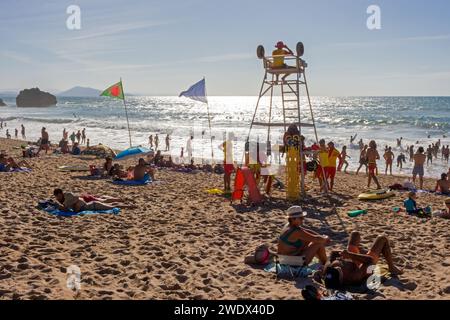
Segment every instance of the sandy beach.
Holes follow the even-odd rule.
[[[272,251],[276,251],[276,240],[285,223],[285,211],[290,205],[282,192],[276,190],[268,204],[260,207],[249,207],[238,204],[231,205],[228,199],[207,194],[205,189],[222,188],[222,175],[204,173],[190,174],[161,170],[156,174],[159,182],[147,186],[131,187],[116,186],[107,180],[88,180],[84,172],[59,172],[57,166],[72,164],[102,164],[102,159],[77,158],[67,155],[61,156],[44,155],[30,160],[32,173],[0,173],[0,299],[262,299],[302,299],[300,291],[311,279],[277,280],[275,275],[245,264],[242,260],[263,242],[269,244]],[[449,221],[438,218],[428,220],[393,212],[392,207],[401,207],[406,195],[401,193],[390,199],[374,202],[361,202],[356,198],[366,187],[366,175],[339,174],[337,175],[335,191],[328,196],[320,194],[316,184],[307,179],[308,197],[299,202],[309,214],[304,225],[330,237],[333,243],[326,250],[344,249],[351,231],[361,231],[366,248],[379,235],[386,235],[393,242],[395,261],[406,271],[397,279],[389,279],[373,294],[353,294],[358,299],[450,299],[450,248]],[[53,189],[58,187],[74,192],[118,197],[137,205],[139,209],[123,209],[119,215],[97,215],[60,218],[36,209],[37,201],[51,197]],[[66,269],[73,264],[81,269],[81,290],[76,294],[66,287]],[[444,197],[431,194],[421,194],[418,199],[419,205],[430,205],[435,210],[444,208]],[[0,149],[6,150],[17,159],[21,158],[20,150],[13,148],[22,145],[21,141],[0,139]],[[385,186],[404,181],[404,177],[380,176],[380,182]],[[347,210],[368,209],[368,214],[354,218],[347,217]],[[435,181],[425,180],[425,189],[434,189]],[[124,165],[133,164],[133,160],[128,160]]]

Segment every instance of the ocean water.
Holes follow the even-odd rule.
[[[348,145],[350,171],[356,170],[359,154],[356,146],[350,145],[349,137],[358,133],[357,142],[361,137],[365,143],[374,138],[378,143],[381,157],[385,145],[392,146],[396,155],[403,150],[396,147],[396,139],[403,136],[403,148],[412,144],[425,147],[439,139],[446,145],[450,144],[450,131],[450,97],[312,97],[313,110],[319,137],[334,141],[339,150],[344,145]],[[25,124],[28,140],[38,140],[42,126],[46,127],[50,134],[50,140],[56,144],[61,138],[64,127],[70,132],[85,128],[92,145],[102,143],[118,149],[125,149],[129,146],[126,118],[122,101],[105,98],[58,98],[58,106],[48,108],[17,108],[13,97],[4,97],[8,107],[0,107],[0,118],[6,121],[11,134],[14,135],[14,128],[20,128],[20,124]],[[207,108],[205,104],[187,99],[175,97],[142,97],[135,96],[126,98],[133,145],[148,146],[148,136],[158,134],[160,139],[160,148],[165,149],[164,139],[168,132],[171,136],[171,152],[174,157],[180,156],[181,147],[185,147],[189,135],[194,134],[193,152],[195,157],[210,158],[211,150]],[[244,145],[255,108],[257,97],[209,97],[214,153],[217,160],[223,159],[223,155],[218,147],[223,140],[225,132],[233,131],[237,140],[235,144],[235,159],[241,162]],[[433,165],[426,168],[426,176],[435,177],[448,170],[448,165],[439,159]],[[255,128],[251,131],[251,140],[267,141],[267,128]],[[266,122],[268,118],[268,99],[263,99],[256,118]],[[280,98],[275,98],[272,122],[280,122],[282,118]],[[301,102],[302,122],[311,122],[311,115],[304,96]],[[283,130],[272,128],[270,138],[272,144],[281,143]],[[302,133],[310,144],[314,141],[314,131],[310,128],[303,128]],[[413,165],[408,161],[401,172],[394,167],[394,173],[410,174]],[[384,161],[379,161],[380,172],[384,170]],[[5,138],[5,128],[0,135]]]

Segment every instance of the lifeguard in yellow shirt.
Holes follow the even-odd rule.
[[[285,56],[292,55],[294,55],[293,51],[286,46],[282,41],[279,41],[275,46],[277,49],[273,51],[272,55],[273,57],[273,62],[271,66],[273,68],[286,68],[290,67],[285,64]]]
[[[327,165],[325,169],[326,180],[330,179],[329,186],[329,190],[331,191],[333,190],[334,182],[335,174],[336,176],[337,159],[341,160],[341,156],[339,152],[335,147],[333,142],[329,142],[328,145],[328,161]]]

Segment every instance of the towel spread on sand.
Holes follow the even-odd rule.
[[[152,182],[152,180],[148,174],[146,174],[143,180],[115,180],[114,179],[113,184],[120,185],[137,186],[142,185],[146,185]]]
[[[305,278],[311,275],[316,271],[320,269],[320,263],[313,263],[306,267],[301,267],[278,264],[272,262],[265,267],[264,271],[272,273],[276,273],[280,277]]]
[[[118,208],[114,208],[110,210],[96,211],[84,211],[80,212],[68,211],[64,211],[60,210],[56,207],[52,201],[40,201],[38,204],[38,208],[45,211],[50,214],[58,216],[66,216],[64,217],[73,216],[83,215],[94,214],[115,214],[115,215],[120,213],[120,209]]]
[[[0,172],[7,173],[14,173],[23,172],[27,172],[27,173],[32,171],[31,169],[27,168],[17,168],[13,169],[10,169],[10,171],[1,171],[0,169]]]

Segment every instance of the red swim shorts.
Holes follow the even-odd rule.
[[[377,165],[372,163],[371,162],[368,166],[369,174],[374,175],[376,174]]]
[[[336,174],[336,167],[326,167],[325,170],[326,177],[329,178],[334,179]]]
[[[224,164],[224,171],[225,175],[231,175],[234,170],[234,165],[232,164]]]

